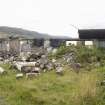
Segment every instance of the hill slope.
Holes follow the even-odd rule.
[[[61,39],[66,37],[64,36],[58,36],[60,37],[56,36],[52,36],[47,34],[41,33],[35,31],[31,31],[19,28],[12,27],[2,26],[0,28],[0,38],[4,38],[13,37],[20,37],[32,39],[35,38],[45,38],[43,39],[50,38],[56,38],[56,39],[60,38]]]
[[[0,36],[2,37],[6,36],[4,37],[10,37],[10,36],[14,37],[18,37],[31,38],[49,38],[50,36],[46,34],[39,33],[34,31],[30,31],[23,29],[19,28],[15,28],[2,26],[1,28],[0,26],[0,34],[1,32]]]

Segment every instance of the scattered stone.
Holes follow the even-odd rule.
[[[37,73],[40,74],[41,69],[38,67],[34,67],[31,72],[33,73]]]
[[[7,73],[6,72],[1,66],[0,69],[0,75]]]
[[[40,67],[40,63],[38,62],[36,62],[35,67]]]
[[[43,71],[45,69],[45,65],[44,64],[40,64],[40,67]]]
[[[68,63],[74,63],[75,61],[75,57],[73,52],[69,53],[68,53],[63,56],[64,61],[66,61]]]
[[[30,67],[35,66],[36,62],[14,62],[14,66],[16,66],[16,68],[20,71],[21,71],[23,66],[24,67],[27,66],[25,67],[29,66]]]
[[[23,77],[23,73],[18,73],[20,74],[16,74],[16,79],[24,78]]]
[[[95,67],[100,67],[100,62],[96,62],[98,63],[95,63]]]
[[[46,58],[46,55],[42,55],[41,58]]]
[[[80,63],[75,63],[71,64],[71,66],[76,73],[79,73],[81,67],[82,67]]]
[[[0,61],[3,61],[3,59],[4,58],[0,57]]]
[[[56,54],[57,53],[57,49],[53,49],[52,52],[52,54]]]
[[[33,67],[27,66],[23,66],[21,69],[22,74],[23,73],[27,73],[31,72],[32,68]]]
[[[63,67],[56,67],[56,73],[60,75],[63,75]]]
[[[55,63],[56,61],[56,59],[52,59],[52,62]]]
[[[27,78],[29,76],[30,78],[31,74],[33,77],[33,75],[37,75],[41,73],[41,71],[44,72],[54,70],[56,70],[56,73],[60,75],[63,75],[63,65],[68,64],[70,65],[70,63],[72,67],[76,73],[78,73],[81,67],[81,64],[73,62],[75,61],[75,59],[74,52],[71,52],[64,55],[63,58],[55,59],[50,60],[48,57],[48,52],[47,54],[46,49],[43,48],[39,49],[41,48],[36,48],[38,49],[31,52],[28,54],[27,52],[23,52],[19,55],[17,57],[17,55],[15,52],[14,55],[9,52],[4,53],[3,56],[3,58],[1,55],[1,59],[2,58],[4,59],[4,63],[12,62],[11,65],[12,65],[11,68],[14,68],[18,70],[23,73],[27,74]],[[57,51],[57,49],[54,49],[52,53],[55,54]],[[18,75],[19,77],[20,78],[21,78],[21,74],[20,77],[18,74],[17,77],[18,79]],[[4,58],[5,56],[5,60]]]
[[[41,58],[40,61],[41,64],[47,64],[48,63],[48,59],[46,58]]]
[[[46,69],[49,71],[54,69],[54,65],[51,63],[49,63],[45,65]]]

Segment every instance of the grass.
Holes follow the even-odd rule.
[[[16,75],[16,71],[8,69],[9,67],[9,65],[1,65],[1,66],[8,71],[7,75],[1,76],[0,77],[0,105],[105,105],[105,94],[104,87],[100,86],[100,81],[104,79],[104,72],[105,74],[104,68],[96,69],[91,71],[87,71],[83,70],[78,74],[70,70],[69,69],[64,72],[64,76],[60,76],[58,75],[53,71],[41,74],[39,77],[32,79],[26,79],[25,77],[19,80],[16,80],[15,75]],[[96,82],[99,81],[99,84]]]

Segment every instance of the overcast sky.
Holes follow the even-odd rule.
[[[17,27],[26,29],[36,31],[43,33],[46,33],[54,35],[67,35],[73,37],[77,37],[77,29],[72,26],[73,25],[80,29],[83,28],[105,28],[105,4],[104,2],[105,0],[0,0],[0,26],[6,26]]]

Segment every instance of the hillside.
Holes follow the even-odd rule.
[[[2,37],[6,36],[4,37],[10,37],[10,36],[14,37],[18,37],[31,38],[49,38],[49,35],[40,33],[34,31],[30,31],[19,28],[15,28],[3,26],[1,27],[0,28],[0,33],[2,33],[1,36],[2,34],[1,38]]]
[[[41,33],[34,31],[24,30],[26,29],[17,28],[13,27],[1,26],[0,29],[0,38],[7,38],[12,36],[13,37],[20,37],[32,39],[35,38],[45,38],[43,39],[51,38],[55,38],[59,39],[60,38],[61,39],[66,38],[68,37],[62,36],[54,36],[42,33]]]

